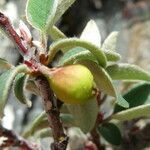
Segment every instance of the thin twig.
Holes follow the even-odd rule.
[[[42,76],[38,76],[36,80],[36,84],[38,87],[41,93],[42,98],[44,106],[45,111],[46,111],[49,123],[51,128],[52,128],[52,132],[54,139],[53,149],[56,150],[66,150],[66,149],[68,142],[68,138],[65,134],[63,130],[62,124],[59,117],[60,113],[57,107],[56,99],[55,98],[52,91],[46,78]]]
[[[100,140],[100,136],[97,131],[97,126],[98,128],[99,124],[103,122],[103,116],[100,112],[97,117],[97,119],[95,123],[95,125],[91,132],[90,131],[93,143],[95,143],[98,149],[101,150],[103,149],[103,145],[102,147]]]
[[[8,147],[17,147],[21,150],[39,150],[39,146],[36,144],[28,141],[18,136],[17,134],[10,130],[3,128],[5,127],[0,126],[0,137],[2,137],[6,138],[0,145],[0,149],[2,149]]]
[[[13,42],[18,48],[20,53],[24,56],[24,55],[28,55],[28,51],[24,46],[22,43],[21,39],[17,33],[14,29],[8,18],[2,13],[0,11],[0,27],[4,32]]]

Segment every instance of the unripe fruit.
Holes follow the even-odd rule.
[[[49,78],[50,85],[52,89],[58,98],[62,101],[66,103],[77,104],[86,102],[91,96],[92,98],[93,82],[93,76],[91,73],[85,66],[81,65],[72,65],[68,66],[56,69]]]

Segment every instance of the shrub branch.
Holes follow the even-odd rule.
[[[8,147],[17,147],[22,150],[28,150],[26,149],[31,150],[39,150],[39,146],[37,144],[30,142],[26,140],[21,137],[20,137],[15,133],[11,130],[6,129],[0,125],[0,137],[3,137],[7,139],[4,139],[0,145],[0,149],[2,149]]]
[[[58,150],[65,150],[67,146],[68,142],[68,138],[66,134],[64,133],[61,121],[60,120],[60,113],[57,107],[57,102],[53,94],[53,91],[52,91],[46,78],[42,76],[38,76],[36,80],[36,84],[38,87],[41,93],[42,101],[43,99],[44,108],[47,114],[48,119],[51,129],[52,127],[52,132],[54,139],[54,143],[52,147],[54,147],[51,149]]]

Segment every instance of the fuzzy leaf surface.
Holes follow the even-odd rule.
[[[98,46],[99,47],[101,47],[101,36],[97,25],[95,21],[94,20],[90,20],[87,24],[82,33],[80,37],[80,39],[88,41]]]
[[[48,56],[47,64],[48,64],[52,61],[56,54],[60,49],[64,49],[65,47],[66,53],[68,50],[69,52],[69,49],[74,48],[76,47],[80,47],[84,48],[88,50],[94,55],[98,62],[100,66],[105,67],[106,67],[107,62],[106,57],[103,51],[97,46],[89,42],[76,38],[70,38],[66,39],[62,39],[57,41],[52,44],[51,45],[49,49]],[[70,48],[68,49],[66,49],[68,46]]]
[[[13,87],[14,91],[14,93],[16,97],[19,101],[20,103],[25,104],[29,107],[31,107],[31,105],[32,105],[30,100],[27,99],[24,93],[26,91],[24,91],[26,84],[27,79],[27,75],[23,73],[19,74],[18,74],[15,79]]]
[[[84,58],[94,61],[98,63],[96,59],[92,53],[83,48],[79,47],[75,48],[74,48],[70,50],[63,55],[59,61],[59,65],[62,66],[72,64],[79,59],[84,59]]]
[[[150,73],[149,73],[145,71],[141,68],[135,65],[127,64],[123,64],[123,63],[121,64],[117,64],[110,66],[107,67],[106,70],[113,80],[139,80],[150,81]]]
[[[28,71],[28,69],[25,65],[21,65],[19,66],[6,71],[0,75],[0,117],[3,117],[3,111],[6,103],[8,99],[9,93],[15,77],[18,73],[24,72]]]
[[[146,104],[148,105],[142,105],[132,108],[125,110],[122,111],[117,113],[112,116],[112,119],[116,119],[122,121],[131,120],[139,117],[143,117],[145,116],[150,117],[150,104]]]
[[[111,32],[105,40],[103,44],[102,45],[102,50],[105,50],[108,51],[106,50],[115,51],[116,49],[117,40],[118,36],[118,32],[114,31],[115,32]]]
[[[26,13],[27,19],[32,26],[40,30],[45,32],[50,27],[52,27],[56,11],[57,10],[58,0],[28,0],[26,9]]]
[[[93,61],[98,63],[97,59],[96,58],[92,53],[85,49],[81,47],[77,47],[75,48],[74,48],[66,52],[61,58],[59,62],[59,64],[60,66],[72,64],[77,60],[80,59],[85,59],[85,58]],[[120,59],[120,55],[118,53],[110,52],[110,51],[108,52],[104,51],[104,53],[107,59],[107,61],[118,61]]]

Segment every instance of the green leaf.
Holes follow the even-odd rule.
[[[102,45],[102,50],[106,50],[107,52],[107,50],[114,51],[116,50],[117,40],[118,36],[118,32],[114,31],[115,32],[111,32],[105,40],[103,44]]]
[[[110,118],[115,119],[122,121],[130,120],[135,119],[141,117],[147,117],[145,116],[150,117],[150,104],[145,104],[147,105],[142,105],[132,108],[122,111],[111,116],[113,117]]]
[[[116,97],[116,93],[112,83],[112,80],[111,79],[105,70],[96,63],[90,60],[87,60],[83,59],[76,62],[85,66],[90,70],[93,75],[95,82],[98,88],[105,93],[111,96]]]
[[[123,108],[129,108],[129,104],[127,100],[126,102],[126,99],[123,98],[122,95],[117,93],[117,101],[115,103],[119,106]]]
[[[81,129],[84,133],[87,133],[92,130],[93,126],[94,127],[98,112],[99,109],[98,106],[96,98],[95,98],[88,100],[86,103],[82,104],[76,104],[78,105],[74,104],[75,105],[71,104],[66,104],[68,109],[73,116],[75,125]]]
[[[145,82],[143,83],[139,83],[135,85],[130,89],[128,90],[130,91],[126,92],[123,96],[129,104],[130,108],[146,104],[149,104],[150,102],[150,83],[145,83]],[[117,112],[123,110],[123,108],[118,106],[118,104],[115,108],[115,112]]]
[[[54,40],[55,41],[63,38],[67,38],[65,34],[59,30],[56,26],[54,26],[49,30],[49,34],[53,41]]]
[[[94,55],[98,62],[102,67],[105,67],[107,62],[106,61],[106,57],[102,50],[98,47],[89,42],[85,41],[75,38],[70,38],[68,39],[62,39],[53,43],[50,47],[49,49],[48,58],[47,64],[51,62],[58,51],[63,48],[69,47],[70,49],[76,47],[82,47],[88,50]],[[68,51],[67,49],[66,52]]]
[[[13,83],[13,81],[15,77],[18,73],[25,72],[29,71],[28,70],[28,69],[25,65],[21,65],[19,66],[6,71],[0,75],[0,117],[3,117],[3,111],[8,98],[11,87],[11,86]]]
[[[107,61],[110,61],[115,62],[120,60],[121,59],[121,55],[118,53],[112,51],[104,50],[105,56],[106,54]]]
[[[131,107],[129,108],[134,107],[144,104],[149,104],[150,102],[150,83],[139,83],[137,84],[131,89],[127,92],[125,93],[123,97],[129,102],[130,106]]]
[[[150,74],[139,67],[135,65],[127,64],[116,64],[111,66],[110,66],[106,68],[106,70],[113,80],[141,80],[150,81]]]
[[[18,74],[15,79],[14,83],[13,87],[14,85],[14,93],[16,97],[19,101],[20,102],[23,104],[25,104],[29,107],[31,107],[32,104],[30,100],[28,100],[24,94],[25,90],[24,92],[24,88],[25,88],[28,76],[26,74],[22,73],[20,74]]]
[[[98,63],[97,59],[95,57],[92,53],[85,49],[81,47],[77,47],[75,48],[74,48],[68,51],[63,55],[59,61],[59,64],[60,66],[72,64],[77,60],[80,59],[85,59],[85,58],[93,61]],[[106,55],[107,61],[118,61],[120,59],[120,55],[119,55],[116,53],[108,52],[108,53],[104,51],[105,55]]]
[[[12,65],[7,61],[4,59],[0,58],[0,69],[9,69],[13,67],[13,65]]]
[[[76,0],[58,0],[58,4],[54,19],[53,24],[55,24],[65,12],[75,1]]]
[[[118,145],[117,146],[121,144],[122,138],[119,128],[114,124],[112,123],[106,123],[98,127],[98,130],[101,135],[110,143],[114,145]]]
[[[58,0],[28,0],[26,9],[26,13],[27,19],[32,26],[44,32],[49,29],[49,28],[53,26],[54,18],[56,13],[58,2]]]
[[[80,39],[88,41],[98,46],[99,48],[101,45],[101,36],[97,25],[95,21],[94,20],[90,20],[87,24],[82,33],[80,37]]]
[[[98,63],[96,59],[92,53],[82,48],[78,47],[76,48],[74,48],[65,53],[63,57],[61,57],[61,60],[60,58],[58,65],[59,63],[59,66],[69,65],[74,63],[76,61],[81,59],[85,59],[85,58],[89,60],[91,60]]]

